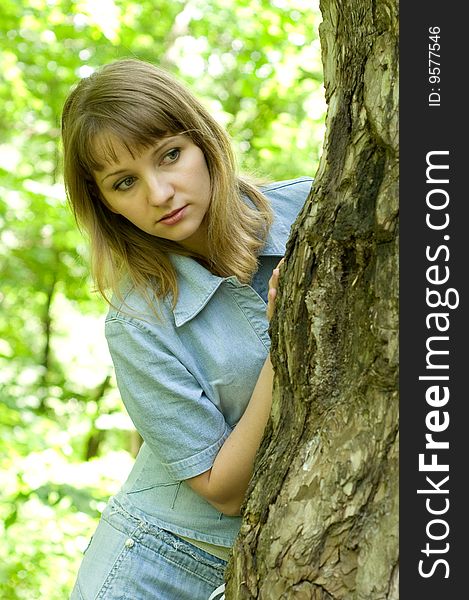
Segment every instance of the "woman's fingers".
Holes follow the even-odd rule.
[[[283,258],[274,270],[273,270],[271,278],[269,280],[268,303],[267,310],[267,315],[269,322],[273,315],[275,306],[275,302],[277,294],[279,278],[280,274],[280,269],[284,260]]]

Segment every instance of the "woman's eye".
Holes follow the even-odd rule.
[[[119,191],[125,191],[129,189],[133,184],[135,180],[135,178],[131,176],[128,176],[122,180],[118,181],[113,187],[114,190]]]
[[[162,163],[165,164],[169,164],[176,161],[179,157],[181,152],[179,148],[176,148],[172,149],[163,156]]]

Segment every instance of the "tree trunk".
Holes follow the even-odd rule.
[[[398,599],[398,205],[398,11],[396,0],[321,0],[323,20],[320,30],[328,112],[324,151],[311,195],[292,230],[286,253],[286,264],[272,328],[272,356],[275,372],[273,408],[249,491],[241,529],[227,573],[226,599],[369,599]]]

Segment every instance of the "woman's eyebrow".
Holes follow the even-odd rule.
[[[153,148],[152,153],[154,154],[167,144],[172,142],[176,138],[180,135],[174,135],[163,139]],[[100,180],[102,184],[107,178],[124,173],[129,170],[126,168],[122,168],[107,174]]]
[[[101,183],[105,183],[103,182],[109,177],[121,174],[129,170],[127,169],[122,169],[115,171],[108,174],[101,180]]]

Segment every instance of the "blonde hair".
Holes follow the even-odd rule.
[[[62,117],[62,135],[64,158],[64,178],[67,196],[79,226],[88,233],[91,249],[91,270],[97,289],[109,303],[109,291],[118,295],[122,277],[127,274],[134,285],[143,291],[150,286],[161,299],[171,292],[174,304],[177,299],[177,276],[167,254],[172,253],[192,255],[177,243],[147,234],[122,216],[111,211],[100,197],[92,172],[104,169],[104,163],[117,160],[111,143],[101,145],[101,157],[96,154],[96,139],[98,134],[108,140],[116,138],[132,153],[140,151],[167,135],[184,134],[204,153],[211,181],[211,197],[208,213],[208,268],[218,276],[236,275],[241,282],[248,283],[257,268],[257,256],[264,243],[273,217],[269,202],[252,181],[237,174],[236,162],[228,135],[196,98],[170,74],[146,62],[132,59],[122,59],[107,65],[78,83],[65,102]],[[255,206],[245,202],[242,195],[247,195]]]

